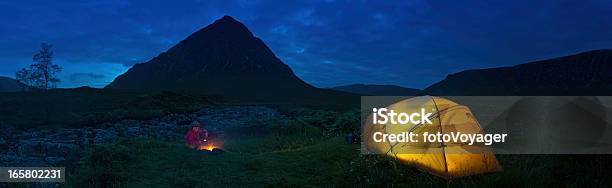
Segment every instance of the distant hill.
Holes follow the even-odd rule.
[[[330,88],[330,89],[363,95],[380,96],[414,96],[419,94],[422,92],[420,89],[408,88],[403,87],[394,85],[381,85],[359,84],[353,84],[351,85],[338,86]]]
[[[109,90],[85,87],[65,89],[53,89],[43,92],[0,92],[0,121],[5,125],[12,125],[19,128],[28,128],[44,126],[49,127],[71,127],[92,126],[106,122],[111,122],[126,119],[148,119],[174,113],[189,113],[194,112],[208,105],[213,105],[212,101],[206,98],[189,96],[171,92],[137,92]]]
[[[27,87],[27,86],[20,82],[12,78],[0,76],[0,92],[11,92],[22,91],[26,89]]]
[[[424,90],[425,93],[433,95],[607,95],[612,94],[612,50],[594,50],[568,56],[516,65],[515,66],[472,70],[468,70],[448,75],[445,79],[432,85]]]

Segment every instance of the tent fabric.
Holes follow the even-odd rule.
[[[422,170],[443,178],[448,179],[490,172],[501,171],[502,167],[497,160],[491,148],[483,145],[469,145],[462,143],[437,143],[420,142],[416,143],[410,142],[395,143],[385,142],[374,142],[373,139],[365,139],[364,143],[367,149],[381,153],[385,153],[390,156],[395,157],[402,163],[415,166]],[[396,134],[408,131],[422,135],[423,132],[449,134],[452,132],[458,132],[470,134],[480,134],[484,133],[482,128],[468,107],[460,105],[452,101],[439,97],[425,96],[421,96],[400,101],[387,107],[387,109],[397,112],[416,112],[423,108],[434,112],[430,118],[432,124],[385,125],[371,124],[371,115],[366,122],[365,131],[365,135],[373,135],[374,132],[381,132],[389,134]]]

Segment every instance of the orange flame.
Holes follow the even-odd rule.
[[[200,150],[204,150],[211,151],[216,148],[218,147],[216,146],[212,143],[208,143],[208,144],[200,146],[199,149]]]

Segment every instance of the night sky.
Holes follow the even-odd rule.
[[[283,62],[289,65],[300,78],[318,87],[327,87],[354,83],[393,84],[409,87],[423,88],[444,78],[447,74],[467,69],[505,66],[571,54],[594,49],[612,48],[612,1],[516,1],[437,1],[433,0],[387,1],[271,1],[192,1],[168,2],[99,0],[90,2],[80,1],[0,1],[0,75],[14,77],[15,71],[32,63],[32,56],[43,42],[53,43],[55,52],[55,62],[65,68],[60,75],[60,87],[75,87],[85,85],[96,87],[103,87],[134,64],[146,61],[169,48],[192,33],[227,14],[244,23],[255,35],[263,40]]]

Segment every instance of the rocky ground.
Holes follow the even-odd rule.
[[[223,132],[219,130],[226,128],[245,126],[258,121],[274,119],[287,119],[273,109],[260,106],[222,106],[205,108],[196,113],[190,114],[173,114],[150,120],[145,121],[127,120],[97,125],[81,128],[41,129],[32,129],[25,131],[17,130],[11,126],[3,125],[0,131],[0,166],[55,166],[70,162],[72,154],[81,149],[100,144],[108,143],[123,137],[141,137],[172,140],[182,140],[191,123],[195,120],[199,121],[204,127],[212,132]]]

